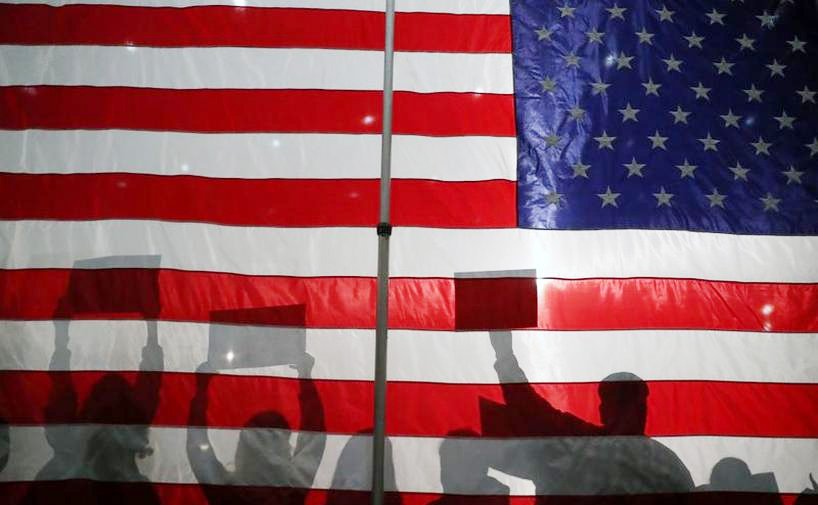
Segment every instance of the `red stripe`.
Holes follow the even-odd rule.
[[[272,180],[218,179],[190,176],[167,176],[119,173],[111,174],[29,175],[31,174],[0,174],[0,219],[52,219],[65,220],[146,219],[207,222],[229,225],[270,226],[374,226],[378,221],[379,181],[374,179],[329,180],[321,179],[276,179]],[[445,182],[440,181],[397,179],[392,182],[392,215],[394,225],[467,228],[476,227],[514,227],[516,223],[516,184],[512,181]]]
[[[382,50],[384,46],[384,18],[381,12],[284,8],[254,8],[226,6],[205,6],[182,8],[163,8],[103,5],[74,5],[59,7],[40,5],[0,5],[0,43],[36,45],[124,45],[166,47],[209,46],[331,48],[369,50]],[[468,52],[481,53],[488,52],[507,53],[511,51],[510,17],[506,15],[480,15],[417,13],[397,13],[395,47],[400,51]]]
[[[286,378],[178,373],[28,372],[0,372],[0,415],[11,424],[109,423],[173,426],[201,425],[242,428],[256,413],[275,410],[287,419],[288,425],[269,427],[354,434],[372,427],[373,383],[366,381],[301,380]],[[420,436],[445,436],[453,431],[467,429],[489,437],[568,436],[600,435],[598,383],[488,385],[391,382],[388,386],[388,403],[397,407],[387,412],[387,431],[393,435]],[[715,436],[818,437],[818,384],[735,383],[711,381],[657,381],[646,383],[648,389],[646,434],[653,436],[711,435]],[[52,384],[74,385],[80,412],[75,414],[73,405],[48,402]],[[198,387],[211,398],[207,418],[191,417],[190,408]],[[102,381],[106,375],[117,375],[132,385],[140,375],[144,385],[122,395],[116,382]],[[301,419],[300,391],[305,396],[303,412],[325,412],[323,419]],[[306,395],[301,388],[307,384],[315,388],[315,396]],[[546,398],[555,410],[537,404],[539,398]],[[564,413],[569,413],[577,418],[569,420]]]
[[[112,270],[25,269],[0,271],[0,319],[46,320],[67,317],[82,319],[132,319],[136,313],[165,320],[208,322],[214,310],[304,305],[306,327],[374,328],[375,279],[366,277],[285,277],[171,270],[116,269]],[[555,330],[660,329],[708,329],[795,332],[818,332],[818,284],[786,284],[744,283],[681,279],[625,279],[539,280],[538,328]],[[450,330],[477,327],[472,320],[455,321],[455,279],[438,278],[391,278],[390,283],[390,325],[394,328]],[[520,288],[507,280],[490,280],[484,285],[492,300],[517,296]],[[484,317],[479,319],[482,329],[508,328]],[[762,309],[771,305],[776,309],[765,316]],[[458,315],[475,312],[458,308]],[[501,323],[511,321],[504,314]]]
[[[166,505],[213,505],[244,503],[295,505],[360,505],[370,503],[369,492],[341,490],[300,490],[284,488],[241,486],[203,486],[196,484],[95,482],[74,480],[69,481],[17,482],[0,482],[0,491],[8,504],[35,503],[42,505],[63,505],[67,503],[115,503],[119,505],[144,505],[148,503],[160,503]],[[818,505],[818,495],[801,495],[787,494],[723,492],[697,492],[692,494],[660,494],[612,496],[548,496],[547,505],[664,505],[682,503],[689,505],[719,505],[739,503],[743,505],[792,505],[798,500],[797,505]],[[445,495],[425,493],[386,493],[385,505],[428,505],[435,502],[439,505],[533,505],[543,502],[532,496]]]
[[[300,132],[377,134],[381,132],[381,91],[210,89],[176,89],[70,86],[0,86],[0,129],[121,129],[204,132]],[[434,93],[394,92],[394,133],[440,136],[486,135],[491,136],[515,136],[513,95],[466,93]]]

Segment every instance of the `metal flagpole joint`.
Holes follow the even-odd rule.
[[[394,34],[395,0],[385,0],[385,32],[383,94],[383,123],[381,161],[379,224],[377,225],[378,245],[378,261],[376,325],[374,411],[373,430],[372,474],[371,505],[384,505],[385,433],[386,386],[388,318],[389,260],[389,241],[392,231],[390,219],[391,157],[392,130],[393,92]]]

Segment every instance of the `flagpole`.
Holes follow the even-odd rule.
[[[371,505],[383,505],[384,497],[386,382],[388,322],[389,254],[389,241],[392,228],[390,222],[391,155],[392,133],[394,37],[395,0],[385,0],[385,37],[384,58],[382,136],[379,223],[377,227],[378,243],[378,261],[375,360],[375,376]]]

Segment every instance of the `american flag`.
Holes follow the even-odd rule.
[[[818,474],[818,113],[818,5],[805,1],[600,1],[398,0],[396,43],[389,378],[387,484],[390,500],[405,503],[793,503]],[[116,0],[115,4],[87,2],[0,3],[0,425],[0,490],[3,503],[366,503],[370,482],[376,246],[383,48],[383,4],[374,0]]]

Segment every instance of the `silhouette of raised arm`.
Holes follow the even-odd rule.
[[[325,418],[323,405],[315,384],[311,379],[311,375],[315,360],[310,354],[305,353],[302,361],[293,366],[298,372],[300,386],[299,399],[302,423],[301,430],[315,432],[311,434],[299,434],[293,454],[293,486],[306,488],[311,486],[321,461],[325,449],[326,439]]]
[[[197,481],[201,483],[217,483],[222,484],[227,483],[229,475],[223,464],[217,458],[210,442],[207,431],[208,390],[213,371],[207,362],[197,367],[197,389],[191,404],[188,423],[187,441],[186,446],[188,458]]]
[[[146,321],[147,329],[146,345],[142,348],[142,358],[140,364],[140,370],[134,388],[134,397],[139,404],[140,409],[146,419],[142,422],[147,424],[152,420],[158,407],[162,375],[164,368],[164,359],[163,350],[158,341],[157,321]]]
[[[600,427],[556,408],[532,387],[514,355],[512,347],[512,335],[510,331],[490,331],[490,340],[495,352],[495,362],[494,367],[500,380],[504,398],[508,411],[504,414],[518,435],[592,435],[600,433]]]
[[[81,453],[80,441],[77,439],[76,432],[66,425],[75,421],[78,414],[78,401],[72,378],[68,372],[70,369],[71,353],[68,347],[69,337],[68,331],[70,320],[58,319],[54,322],[55,327],[54,350],[49,365],[51,387],[48,403],[45,408],[44,415],[46,422],[45,432],[46,438],[54,453],[52,457],[38,473],[37,479],[48,479],[71,478],[76,470],[77,455]]]

